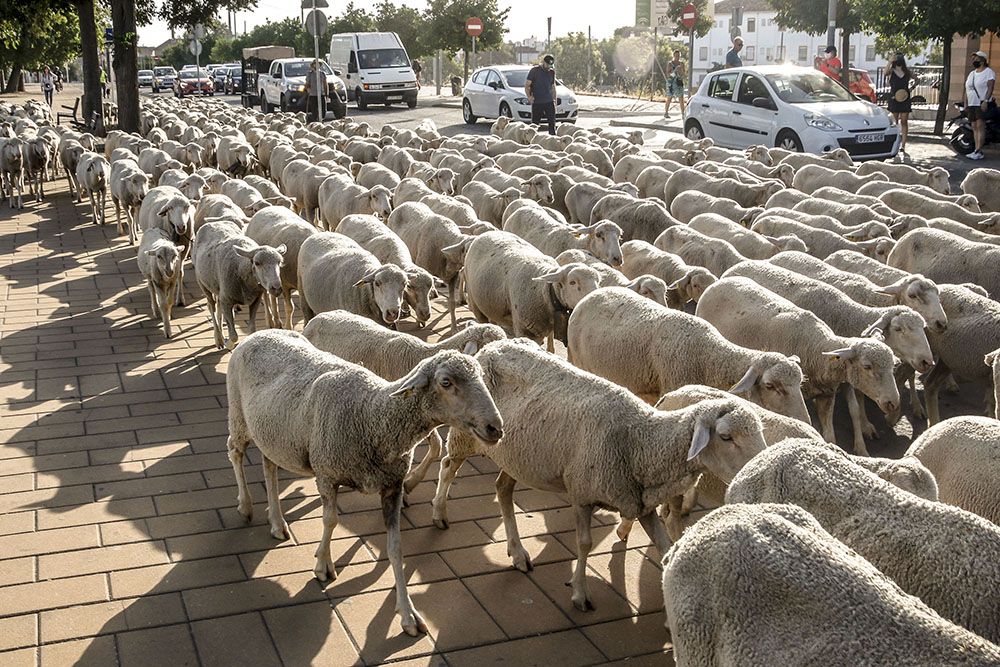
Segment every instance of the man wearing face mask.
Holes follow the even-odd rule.
[[[549,135],[556,135],[555,122],[557,93],[556,92],[556,80],[554,68],[554,59],[552,55],[546,54],[543,58],[541,64],[535,66],[529,71],[525,85],[525,93],[532,107],[532,124],[538,125],[543,115],[547,118]]]
[[[966,157],[975,160],[983,159],[982,147],[985,139],[985,115],[993,98],[996,76],[994,71],[987,66],[987,54],[982,51],[977,51],[972,58],[973,71],[967,77],[963,99],[967,116],[972,124],[975,144],[975,150]]]

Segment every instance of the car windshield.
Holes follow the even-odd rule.
[[[175,73],[173,67],[159,67],[154,69],[154,74],[158,76],[171,75]]]
[[[776,91],[779,98],[786,103],[797,104],[838,101],[854,101],[855,99],[843,86],[824,74],[818,72],[804,72],[767,74],[765,77]]]
[[[199,78],[198,75],[198,70],[185,70],[180,72],[180,78],[185,79],[195,79]]]
[[[231,67],[228,71],[231,76],[240,75],[241,73],[241,68],[237,67]]]
[[[527,79],[528,70],[510,70],[502,72],[507,81],[508,85],[512,88],[520,89],[524,87]]]
[[[299,61],[297,62],[289,62],[284,64],[284,75],[288,77],[293,77],[306,76],[309,72],[311,61]],[[328,75],[332,75],[332,71],[329,66],[325,61],[320,61],[324,73]]]
[[[409,67],[410,64],[405,51],[396,47],[395,49],[377,49],[358,51],[359,67],[362,69],[375,69],[383,67]]]
[[[139,76],[149,76],[153,75],[153,74],[152,70],[139,70],[138,73]]]

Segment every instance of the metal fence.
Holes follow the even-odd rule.
[[[913,76],[909,84],[911,102],[913,107],[936,107],[939,101],[940,88],[943,72],[943,66],[924,65],[911,67],[910,70]],[[874,78],[877,103],[884,106],[888,103],[889,96],[889,79],[884,69],[879,69]]]

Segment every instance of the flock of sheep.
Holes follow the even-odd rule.
[[[592,609],[586,574],[594,509],[619,512],[618,536],[625,541],[636,519],[664,557],[663,596],[677,664],[949,664],[999,664],[1000,627],[1000,421],[994,420],[1000,375],[1000,239],[1000,170],[975,169],[952,196],[947,171],[876,162],[856,165],[843,149],[818,157],[758,146],[739,152],[676,137],[659,150],[644,149],[641,134],[618,135],[563,125],[555,137],[501,118],[488,136],[442,137],[429,122],[410,130],[344,120],[305,124],[301,115],[260,113],[211,101],[144,100],[141,135],[110,132],[100,155],[94,137],[47,125],[44,107],[0,105],[0,169],[10,206],[20,205],[23,179],[41,200],[43,181],[62,169],[78,202],[87,193],[95,223],[104,223],[104,199],[110,190],[120,231],[138,246],[138,265],[148,284],[152,311],[170,338],[172,307],[185,305],[184,266],[190,260],[220,348],[228,348],[229,454],[239,486],[238,509],[249,521],[253,510],[242,462],[251,441],[263,454],[269,523],[275,539],[289,537],[278,499],[277,468],[315,477],[323,505],[323,529],[314,570],[320,581],[336,577],[329,547],[340,486],[380,494],[402,628],[413,636],[427,629],[406,591],[399,526],[401,503],[443,451],[432,519],[446,530],[448,489],[468,456],[486,455],[502,469],[495,486],[512,564],[526,572],[533,564],[518,535],[512,496],[517,483],[565,495],[575,510],[578,560],[571,584],[574,606]],[[895,424],[907,382],[912,418],[930,423],[901,459],[869,457],[865,441],[877,434],[866,414],[866,397]],[[938,392],[956,382],[974,382],[985,390],[988,415],[939,419]],[[451,335],[431,344],[398,329],[406,318],[425,328],[438,297],[446,297]],[[840,392],[852,423],[851,455],[835,445],[833,412]],[[698,503],[721,506],[684,531],[683,517]],[[246,309],[251,335],[237,346],[236,311]],[[465,303],[479,322],[458,327],[455,309]],[[429,453],[412,468],[414,447],[426,439]],[[253,334],[261,303],[269,329]],[[294,291],[304,328],[296,334]],[[552,352],[563,341],[568,360]]]

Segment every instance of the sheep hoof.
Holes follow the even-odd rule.
[[[252,522],[253,516],[253,508],[251,504],[246,506],[239,505],[237,509],[239,513],[245,520],[248,524]]]
[[[522,548],[519,553],[515,553],[512,557],[512,561],[515,568],[522,572],[526,573],[533,570],[533,565],[527,551]]]
[[[616,534],[620,541],[627,543],[628,538],[633,524],[633,521],[622,519],[616,529]]]
[[[287,523],[283,522],[279,524],[272,525],[270,531],[272,536],[276,539],[280,541],[288,540],[290,536],[289,529]]]
[[[589,597],[585,595],[581,597],[574,595],[572,599],[573,604],[576,609],[582,612],[586,612],[593,611],[595,608]]]
[[[408,617],[404,615],[401,621],[402,628],[407,635],[414,637],[428,633],[428,629],[426,623],[418,613],[414,611]]]
[[[449,527],[449,523],[447,519],[442,517],[442,518],[433,518],[434,525],[438,528],[442,530],[447,530]]]
[[[322,582],[331,581],[336,579],[336,572],[332,564],[318,563],[314,569],[314,574],[317,580]]]
[[[862,433],[865,439],[878,439],[879,437],[877,430],[873,424],[869,423],[862,426]]]

